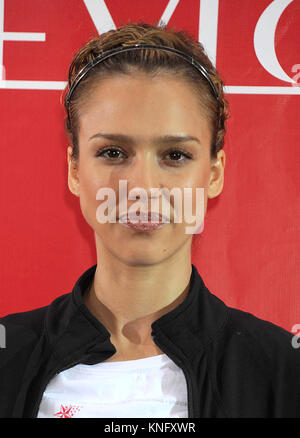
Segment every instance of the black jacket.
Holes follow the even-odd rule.
[[[232,418],[276,417],[300,418],[300,348],[295,348],[292,334],[273,324],[257,318],[250,314],[227,306],[207,289],[196,268],[192,265],[190,289],[183,303],[151,324],[154,342],[183,370],[187,382],[189,417]],[[6,348],[0,348],[0,417],[36,417],[44,390],[51,378],[61,371],[79,363],[93,364],[106,360],[117,351],[110,341],[110,335],[106,328],[91,314],[83,302],[82,295],[92,280],[97,264],[83,273],[77,281],[72,292],[58,297],[48,306],[25,312],[8,315],[0,319],[6,330]]]

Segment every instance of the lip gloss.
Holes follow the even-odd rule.
[[[149,232],[154,231],[161,228],[164,225],[170,221],[165,221],[166,218],[163,218],[161,214],[154,213],[151,222],[151,213],[149,213],[147,217],[147,215],[143,214],[137,217],[141,219],[137,221],[135,217],[134,221],[130,221],[130,219],[126,215],[121,218],[123,220],[119,220],[119,223],[125,226],[130,228],[135,231],[142,232]],[[154,216],[154,220],[153,222],[153,218]],[[148,221],[146,220],[148,217]]]

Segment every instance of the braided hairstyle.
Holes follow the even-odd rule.
[[[164,24],[156,26],[142,22],[136,23],[130,23],[92,38],[74,55],[69,70],[67,87],[64,91],[64,104],[66,112],[65,129],[73,149],[72,160],[77,160],[79,156],[78,136],[80,115],[89,96],[97,86],[101,78],[110,77],[120,74],[134,74],[137,70],[153,75],[168,72],[171,76],[182,78],[192,86],[200,105],[210,124],[212,131],[212,137],[210,153],[211,159],[215,159],[219,150],[223,147],[226,128],[225,123],[229,116],[228,109],[228,103],[224,96],[223,81],[207,55],[202,44],[194,39],[187,31],[177,31],[173,29],[166,28]],[[66,102],[67,94],[77,73],[86,65],[104,52],[122,46],[131,45],[140,43],[167,46],[179,50],[194,58],[198,62],[205,67],[218,92],[219,103],[215,97],[207,80],[188,62],[184,61],[174,54],[154,49],[135,50],[117,54],[94,66],[76,87],[68,106]]]

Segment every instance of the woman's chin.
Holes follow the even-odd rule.
[[[124,263],[130,266],[147,266],[159,264],[169,257],[171,253],[168,249],[158,249],[151,251],[144,248],[137,249],[135,250],[131,248],[126,250],[123,249],[118,251],[115,250],[115,257]]]

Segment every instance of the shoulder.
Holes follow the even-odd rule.
[[[2,331],[2,336],[5,336],[5,351],[7,352],[18,345],[24,346],[38,338],[42,332],[45,315],[49,306],[46,306],[28,311],[10,314],[0,318],[0,323]]]
[[[295,335],[281,327],[269,321],[260,318],[250,313],[237,309],[229,307],[228,312],[227,330],[230,335],[241,339],[249,348],[253,348],[259,353],[264,355],[266,360],[273,360],[275,356],[283,358],[282,355],[289,356],[300,359],[300,351],[295,340]]]
[[[30,330],[34,331],[39,329],[44,319],[46,313],[49,307],[49,305],[41,307],[28,311],[12,313],[4,316],[0,318],[0,324],[7,328],[13,328],[17,330],[18,328],[23,329]]]
[[[52,309],[57,307],[57,304],[65,300],[70,294],[64,294],[55,299],[53,302],[48,305],[28,311],[20,312],[9,314],[0,318],[0,336],[1,334],[0,356],[3,360],[5,356],[7,359],[12,357],[22,351],[23,353],[27,352],[30,353],[39,339],[43,336],[47,315]],[[4,362],[0,362],[0,365]]]
[[[300,340],[296,335],[273,323],[262,319],[250,313],[230,307],[228,307],[226,324],[223,326],[215,340],[215,347],[218,352],[218,356],[225,360],[231,361],[232,357],[238,358],[241,366],[251,368],[256,364],[256,369],[260,369],[263,374],[270,376],[271,373],[281,372],[289,368],[297,371],[300,378]]]
[[[11,389],[16,384],[20,384],[24,370],[32,354],[42,337],[44,318],[47,311],[47,306],[29,311],[10,314],[0,318],[1,337],[0,354],[0,392],[7,394],[7,384]]]
[[[225,411],[231,416],[298,417],[300,406],[300,347],[300,341],[296,342],[295,335],[275,324],[257,317],[251,313],[228,307],[227,319],[226,323],[220,331],[211,346],[211,351],[213,355],[213,366],[215,370],[214,383]]]
[[[250,313],[235,308],[227,307],[227,316],[226,321],[208,347],[212,359],[210,363],[213,371],[211,377],[217,401],[228,417],[287,417],[298,418],[300,410],[300,347],[300,343],[295,342],[295,335],[275,324],[257,317]]]

